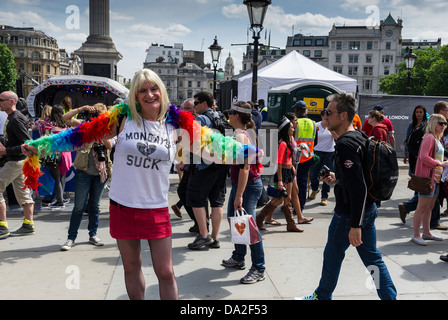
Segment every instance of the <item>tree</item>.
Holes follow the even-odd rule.
[[[433,96],[448,95],[448,88],[444,88],[444,84],[448,82],[448,45],[444,45],[438,50],[432,48],[425,50],[418,50],[414,51],[418,58],[415,63],[414,68],[411,72],[411,95],[420,95]],[[385,76],[380,79],[380,90],[388,94],[405,95],[407,92],[408,71],[405,62],[398,64],[398,73]]]
[[[18,77],[17,72],[15,66],[15,62],[13,54],[9,48],[4,44],[0,44],[0,92],[7,91],[16,91],[16,81]]]

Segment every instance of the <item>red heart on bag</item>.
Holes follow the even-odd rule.
[[[238,224],[240,223],[235,223],[235,227],[237,231],[240,235],[243,235],[244,232],[246,227],[246,224],[244,223]]]

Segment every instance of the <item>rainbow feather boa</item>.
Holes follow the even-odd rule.
[[[121,114],[130,118],[132,117],[128,104],[122,103],[113,107],[109,110],[101,114],[90,122],[85,122],[74,128],[70,128],[56,135],[44,136],[36,140],[29,140],[25,144],[35,147],[38,152],[27,158],[23,166],[22,170],[25,177],[24,184],[24,188],[28,188],[36,190],[41,185],[38,180],[42,173],[40,169],[39,154],[40,157],[53,155],[57,151],[68,152],[76,150],[86,144],[97,142],[101,142],[102,137],[112,133],[113,126],[117,124],[118,118]],[[215,150],[221,150],[216,155],[224,163],[228,158],[233,159],[243,159],[250,154],[256,154],[258,161],[260,156],[260,150],[252,146],[244,145],[235,140],[234,136],[225,136],[207,127],[202,127],[191,113],[183,111],[174,105],[170,105],[167,114],[167,123],[171,124],[177,129],[182,129],[188,132],[190,139],[190,147],[196,142],[200,148],[207,146],[211,153]],[[251,169],[260,172],[262,168],[259,160],[255,165],[251,166]]]

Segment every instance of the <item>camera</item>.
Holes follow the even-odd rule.
[[[288,194],[285,187],[283,187],[282,190],[277,190],[277,193],[281,195],[283,198],[287,198],[288,196]]]
[[[324,165],[319,172],[319,175],[321,178],[325,178],[330,175],[330,169],[325,165]]]
[[[106,158],[106,148],[103,144],[99,144],[95,143],[93,147],[94,151],[97,153],[98,157],[98,161],[101,162],[105,162]]]
[[[95,118],[99,116],[100,113],[97,111],[93,113],[92,113],[87,110],[79,113],[77,118],[86,122],[90,122],[91,121]]]

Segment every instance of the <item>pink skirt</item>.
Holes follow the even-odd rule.
[[[168,237],[172,235],[172,231],[168,207],[164,208],[150,209],[139,209],[122,206],[111,200],[110,207],[110,235],[115,239],[160,239]]]

